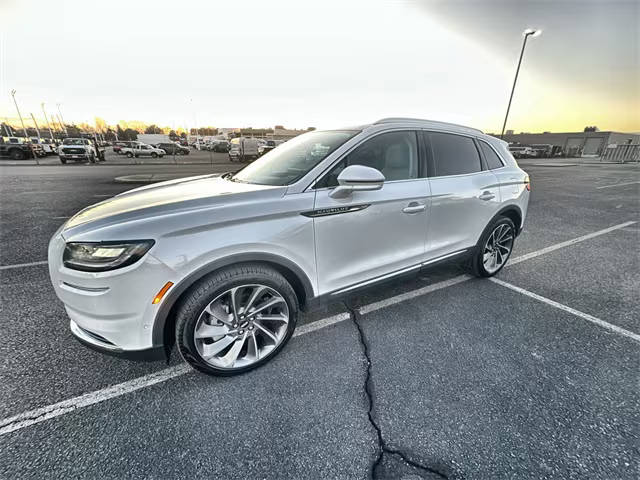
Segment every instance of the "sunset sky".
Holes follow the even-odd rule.
[[[640,68],[639,49],[640,1],[516,1],[361,1],[357,0],[289,1],[124,1],[0,0],[0,119],[17,117],[9,92],[15,88],[23,115],[41,117],[40,102],[47,103],[47,113],[54,112],[59,102],[66,122],[92,122],[97,115],[112,124],[120,120],[138,120],[174,128],[197,125],[266,127],[278,124],[293,128],[327,128],[370,122],[385,116],[408,116],[458,122],[496,133],[501,127],[525,27],[543,28],[542,36],[529,40],[507,128],[519,131],[581,131],[587,125],[597,125],[601,130],[640,131]]]

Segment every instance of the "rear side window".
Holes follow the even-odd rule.
[[[472,138],[452,134],[431,132],[429,135],[434,159],[435,169],[435,176],[444,176],[476,173],[482,170],[480,157],[474,142]]]
[[[492,148],[484,141],[479,141],[479,144],[485,158],[485,160],[489,169],[495,169],[503,167],[504,165],[502,161]]]

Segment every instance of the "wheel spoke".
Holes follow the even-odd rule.
[[[234,321],[236,322],[238,321],[239,313],[239,309],[237,303],[236,294],[239,288],[240,287],[237,287],[230,290],[230,303],[232,311]]]
[[[283,298],[278,296],[271,299],[266,302],[258,307],[250,313],[253,315],[258,313],[270,307],[279,303],[283,303],[284,299]]]
[[[222,336],[227,334],[229,330],[227,326],[222,325],[210,325],[203,322],[197,329],[195,333],[195,339],[212,338],[218,336]]]
[[[257,316],[257,319],[261,321],[265,320],[270,321],[278,321],[288,323],[288,319],[283,314],[275,315],[261,315],[261,314]]]
[[[248,345],[247,356],[250,356],[256,362],[259,358],[260,354],[255,333],[254,331],[249,337],[248,341],[249,341]]]
[[[207,360],[213,357],[230,345],[235,339],[231,336],[225,336],[225,337],[211,344],[204,344],[202,353],[203,359]]]
[[[225,313],[227,316],[227,318],[220,318],[222,317],[218,313],[214,311],[213,307],[213,303],[211,303],[205,307],[205,312],[212,317],[217,321],[221,322],[226,325],[230,326],[233,322],[229,320],[228,315],[230,315]]]
[[[266,289],[266,287],[262,286],[257,286],[253,291],[244,309],[244,312],[248,312],[253,306],[255,302],[259,297],[259,295],[260,295],[264,293]]]
[[[246,334],[241,337],[238,337],[235,342],[231,348],[221,359],[223,362],[229,366],[233,366],[235,363],[243,346],[247,338]]]
[[[264,333],[275,342],[277,343],[277,338],[271,331],[266,328],[260,323],[258,321],[254,321],[254,325]]]

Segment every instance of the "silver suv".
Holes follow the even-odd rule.
[[[283,348],[294,332],[300,309],[319,297],[329,297],[448,259],[469,258],[469,267],[476,276],[494,276],[506,263],[525,219],[529,197],[529,177],[517,165],[504,142],[471,128],[439,122],[389,117],[365,126],[306,133],[285,143],[234,174],[197,176],[138,188],[88,207],[67,221],[52,238],[49,248],[49,265],[52,282],[69,315],[71,332],[86,345],[112,352],[129,352],[176,344],[184,359],[201,372],[222,375],[244,372],[265,363]]]

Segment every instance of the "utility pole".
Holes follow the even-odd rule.
[[[19,116],[24,133],[25,137],[25,139],[28,143],[28,134],[20,111],[16,100],[15,97],[16,90],[14,89],[10,91],[16,108],[16,109]]]
[[[56,103],[59,115],[59,119],[61,120],[61,124],[66,135],[68,136],[68,134],[61,111],[60,106],[62,104],[58,103]]]
[[[61,131],[65,133],[66,136],[68,136],[67,130],[65,125],[63,123],[59,115],[56,115],[59,126],[60,124],[61,130]]]
[[[30,115],[34,123],[36,130],[39,143],[42,143],[41,137],[38,125],[34,116],[33,113],[30,113]]]
[[[50,135],[51,140],[54,141],[54,138],[50,123],[45,110],[44,105],[46,104],[42,103],[41,102],[41,107],[47,124]]]

